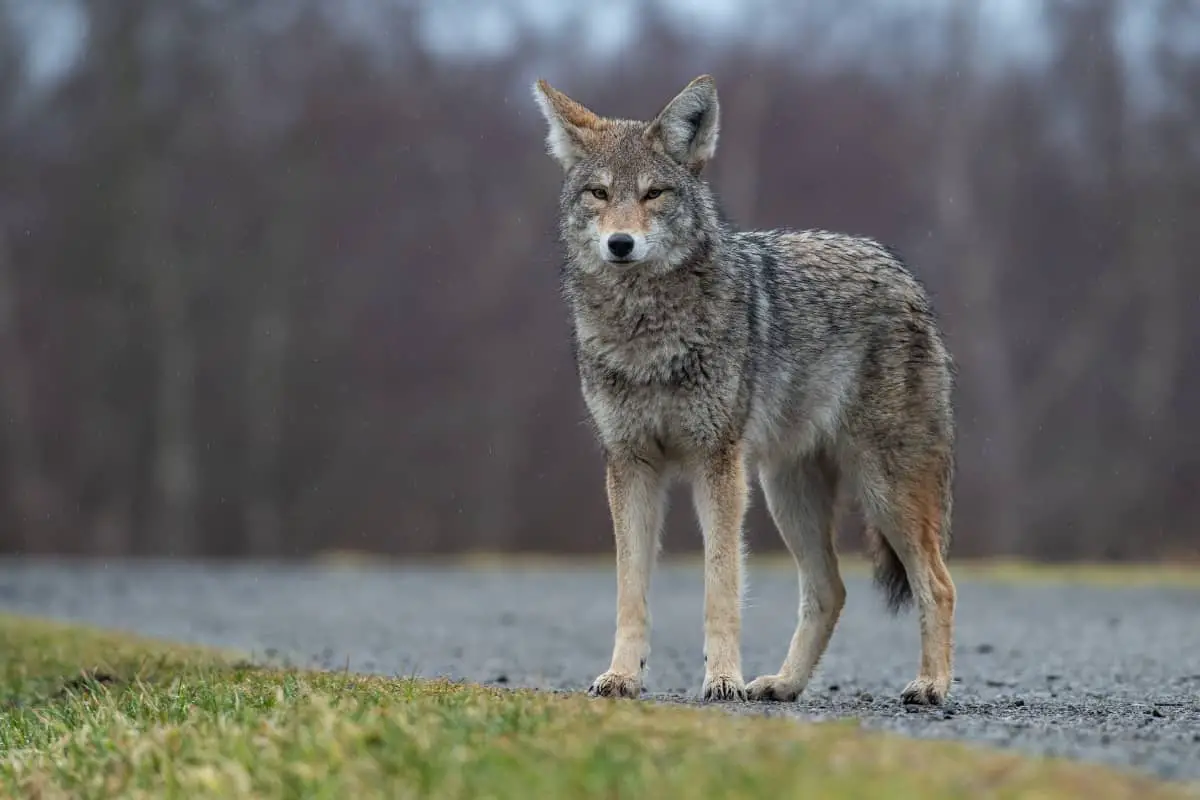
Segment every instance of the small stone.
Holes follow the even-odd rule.
[[[831,692],[838,692],[840,689],[840,685],[836,684],[832,684],[827,688]]]

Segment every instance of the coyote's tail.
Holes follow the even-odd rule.
[[[906,570],[895,550],[883,535],[871,525],[866,530],[867,549],[874,564],[874,579],[877,586],[884,594],[888,610],[894,615],[911,605],[913,597],[912,590]]]
[[[883,592],[888,610],[895,615],[913,603],[913,592],[907,570],[892,544],[880,530],[868,520],[865,533],[867,549],[874,566],[874,580],[878,588]],[[929,510],[937,525],[938,538],[936,544],[942,558],[947,556],[951,540],[951,517],[953,509],[953,497],[951,489],[954,478],[954,464],[952,459],[946,459],[939,466],[935,474],[936,478],[937,496]],[[933,557],[933,553],[918,553],[914,554],[924,558]]]

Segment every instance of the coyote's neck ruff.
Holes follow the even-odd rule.
[[[719,127],[718,95],[711,77],[694,80],[650,122],[601,117],[540,81],[534,93],[548,124],[547,148],[564,169],[559,233],[566,252],[561,288],[572,313],[574,348],[582,392],[604,453],[618,559],[618,627],[612,666],[592,687],[599,694],[636,694],[649,649],[646,592],[664,514],[667,485],[675,476],[690,480],[706,541],[705,696],[792,699],[803,689],[832,632],[845,596],[832,545],[837,487],[846,485],[863,508],[882,583],[894,608],[915,596],[922,609],[922,672],[904,693],[912,701],[940,703],[949,690],[954,587],[942,559],[949,537],[953,464],[952,363],[923,289],[891,250],[870,239],[820,231],[735,231],[722,218],[701,172],[715,152]],[[739,653],[742,527],[750,475],[757,472],[770,512],[804,575],[802,617],[781,673],[743,685]]]
[[[738,441],[749,414],[749,376],[745,370],[750,342],[747,287],[725,269],[720,245],[699,248],[676,266],[664,269],[655,264],[635,265],[598,273],[569,268],[563,274],[563,290],[573,313],[576,356],[586,400],[605,448],[633,457],[683,460]]]

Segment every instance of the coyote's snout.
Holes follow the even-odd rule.
[[[610,260],[617,262],[632,262],[644,259],[646,254],[646,244],[644,234],[638,237],[625,232],[611,233],[604,239]]]
[[[723,221],[701,171],[715,153],[719,129],[718,93],[711,76],[693,80],[650,122],[601,117],[540,80],[533,91],[548,125],[547,148],[565,171],[560,198],[560,236],[566,252],[561,285],[572,315],[576,358],[583,396],[606,459],[606,487],[615,538],[618,594],[612,665],[590,687],[593,695],[637,697],[650,650],[647,596],[671,481],[689,481],[705,544],[705,699],[793,700],[803,691],[834,630],[846,597],[833,542],[839,486],[847,486],[862,508],[879,581],[893,611],[915,598],[920,608],[921,657],[918,675],[903,692],[905,702],[940,704],[950,691],[955,588],[944,561],[950,533],[954,458],[953,367],[925,293],[894,252],[872,240],[822,231],[734,231]],[[752,475],[762,488],[771,515],[801,574],[799,621],[780,671],[744,684],[740,656],[743,526]]]

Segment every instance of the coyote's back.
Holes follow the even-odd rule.
[[[919,676],[903,693],[908,701],[940,703],[949,690],[954,587],[943,560],[949,536],[953,474],[953,366],[924,290],[892,251],[871,239],[821,231],[736,231],[721,217],[710,188],[699,176],[715,149],[720,119],[715,85],[704,76],[691,83],[651,122],[601,118],[540,81],[534,92],[549,124],[548,148],[566,171],[561,194],[560,236],[566,252],[561,285],[573,319],[574,350],[584,399],[605,455],[618,558],[618,627],[611,668],[591,688],[598,694],[635,694],[649,650],[645,596],[671,479],[681,477],[693,483],[706,551],[706,697],[792,699],[803,689],[833,630],[845,598],[833,545],[837,491],[844,483],[863,508],[879,579],[894,609],[915,595],[922,608],[922,661]],[[758,476],[770,511],[803,576],[801,618],[781,671],[743,686],[740,665],[741,530],[750,474]]]

